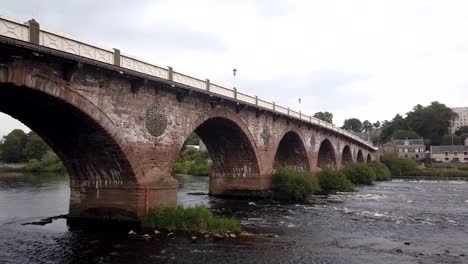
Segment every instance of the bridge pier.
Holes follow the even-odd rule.
[[[171,182],[162,182],[158,184],[146,185],[138,185],[130,183],[82,183],[72,182],[70,189],[70,204],[68,218],[70,220],[91,220],[106,221],[110,220],[121,221],[135,222],[145,215],[150,208],[156,205],[171,207],[177,206],[177,180]]]
[[[271,188],[271,176],[266,175],[262,177],[254,176],[248,176],[244,177],[240,176],[236,177],[219,175],[210,176],[210,182],[209,191],[210,195],[219,196],[242,195],[247,195],[251,192],[267,190]]]

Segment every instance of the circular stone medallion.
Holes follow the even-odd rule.
[[[146,112],[146,122],[145,120],[147,130],[152,136],[157,137],[161,136],[164,132],[166,130],[167,124],[167,117],[165,113],[162,109],[155,105],[155,106],[150,107]]]

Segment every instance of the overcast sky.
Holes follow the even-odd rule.
[[[372,121],[390,119],[397,113],[404,114],[417,104],[425,105],[437,100],[449,106],[466,106],[468,97],[468,1],[390,0],[386,1],[334,0],[322,1],[300,0],[283,1],[275,0],[173,0],[169,1],[87,0],[0,0],[0,14],[18,18],[25,21],[34,16],[41,26],[109,47],[118,48],[125,52],[163,66],[172,66],[175,70],[228,86],[233,86],[232,68],[237,68],[236,86],[243,92],[271,100],[312,114],[318,111],[328,111],[334,113],[334,124],[341,125],[344,119],[352,117]],[[0,135],[22,125],[4,114],[0,114]],[[298,97],[303,100],[299,106]]]

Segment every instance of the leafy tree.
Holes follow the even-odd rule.
[[[373,123],[374,128],[376,129],[380,128],[381,124],[380,121],[375,121],[377,122]]]
[[[436,101],[425,107],[420,105],[416,105],[411,112],[407,113],[406,121],[409,128],[416,132],[420,135],[425,138],[429,138],[434,145],[439,145],[442,141],[442,137],[448,133],[448,127],[450,127],[451,123],[457,116],[457,115],[454,111],[443,104]]]
[[[407,139],[405,138],[412,139],[418,139],[422,137],[415,132],[410,130],[397,130],[395,131],[394,131],[391,137],[394,139]]]
[[[364,131],[367,131],[372,130],[373,126],[372,123],[367,120],[364,120],[362,124]]]
[[[200,140],[197,134],[195,133],[191,133],[186,142],[187,145],[199,145],[199,140]]]
[[[24,156],[26,160],[37,159],[35,160],[40,160],[47,152],[50,149],[46,142],[36,134],[32,131],[28,136],[26,145],[25,146],[23,150],[23,156]]]
[[[355,118],[351,118],[345,120],[343,125],[342,128],[347,130],[351,130],[355,132],[362,132],[363,128],[363,124],[362,123],[359,119]]]
[[[1,147],[1,154],[2,152],[1,160],[5,162],[13,163],[17,163],[23,161],[24,161],[23,150],[26,144],[27,140],[26,134],[20,129],[15,129],[6,136],[4,137],[4,141]]]
[[[461,136],[453,135],[444,135],[442,138],[441,145],[462,145],[463,143],[462,138]]]
[[[464,134],[468,133],[468,126],[463,126],[459,128],[455,131],[455,135],[460,136],[463,134]]]
[[[329,112],[318,112],[314,114],[314,118],[315,117],[321,120],[329,123],[333,123],[333,114]]]

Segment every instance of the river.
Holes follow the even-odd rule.
[[[69,182],[67,176],[8,174],[0,174],[0,263],[339,263],[468,263],[468,182],[400,181],[382,182],[372,186],[359,188],[358,192],[316,198],[317,205],[283,205],[272,202],[214,198],[206,195],[192,195],[191,192],[208,192],[208,178],[188,176],[179,176],[180,186],[178,197],[180,203],[185,205],[206,204],[218,215],[233,215],[239,219],[244,229],[257,234],[250,238],[226,239],[218,241],[200,239],[193,244],[188,236],[180,235],[172,239],[161,235],[148,240],[126,234],[128,230],[114,231],[92,230],[68,227],[65,219],[61,218],[44,225],[23,225],[44,218],[67,214],[69,199]]]

